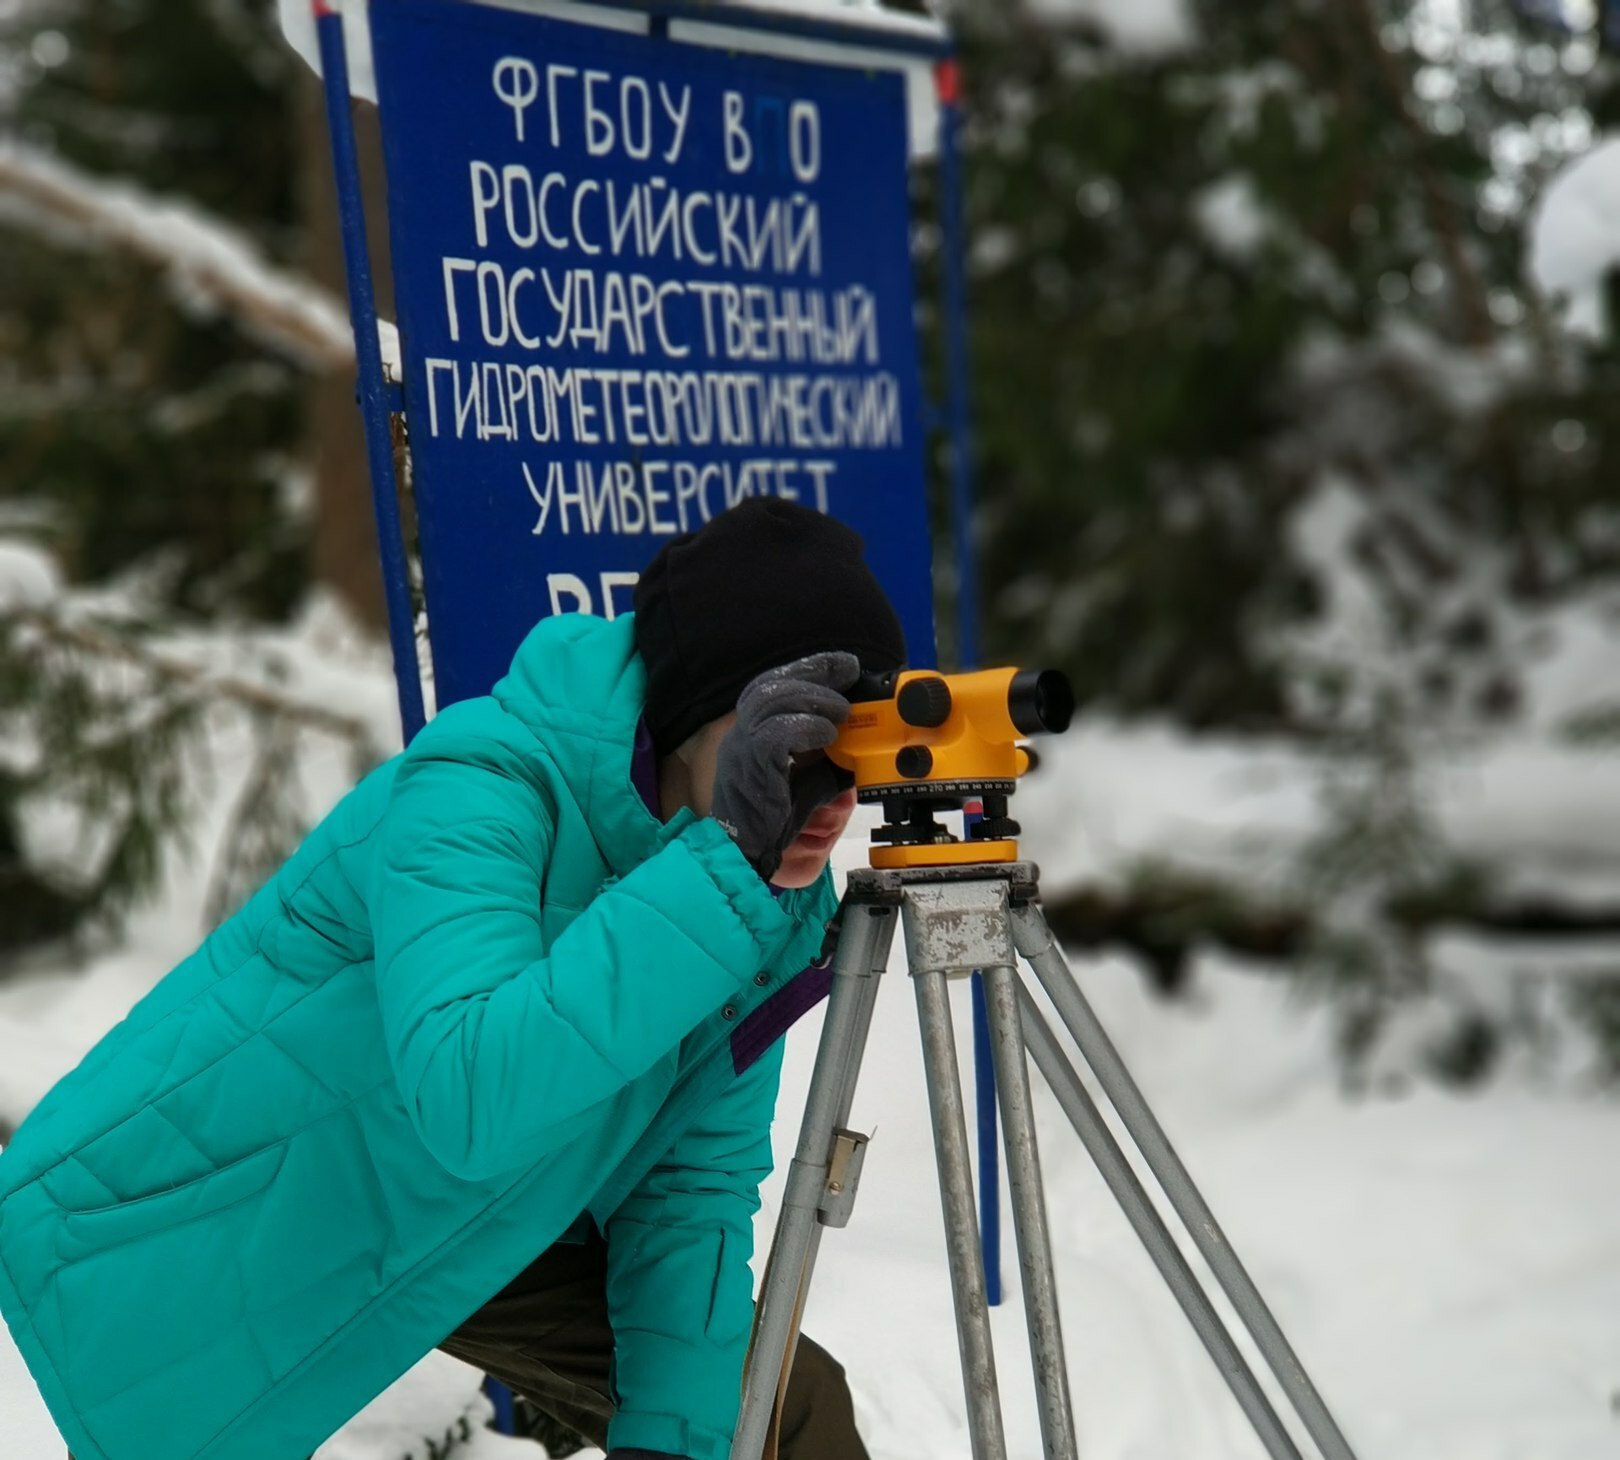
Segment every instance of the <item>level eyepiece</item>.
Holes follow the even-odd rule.
[[[867,703],[892,699],[895,695],[895,684],[901,672],[897,670],[877,671],[863,669],[853,687],[844,692],[847,700],[852,704]]]
[[[1069,728],[1076,706],[1075,697],[1068,677],[1058,670],[1022,670],[1013,677],[1008,690],[1008,710],[1013,723],[1021,734],[1062,733]]]

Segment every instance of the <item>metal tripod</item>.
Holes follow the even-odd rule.
[[[1301,1460],[1298,1450],[1136,1176],[1018,973],[1016,954],[1028,960],[1108,1098],[1286,1394],[1324,1460],[1355,1460],[1349,1446],[1076,984],[1039,910],[1035,864],[1018,862],[851,873],[841,912],[831,998],[757,1314],[731,1460],[759,1460],[769,1442],[823,1228],[847,1224],[868,1137],[846,1129],[880,979],[886,969],[898,910],[904,923],[908,963],[917,999],[974,1460],[1007,1460],[977,1228],[965,1119],[946,981],[978,969],[984,972],[1007,1153],[1007,1165],[1046,1460],[1077,1460],[1076,1444],[1025,1058],[1028,1050],[1273,1460]]]

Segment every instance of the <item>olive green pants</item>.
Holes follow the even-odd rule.
[[[604,1449],[608,1424],[614,1412],[610,1378],[614,1342],[605,1299],[606,1243],[593,1227],[585,1243],[556,1243],[444,1340],[439,1348],[497,1378],[544,1413]],[[842,1366],[814,1342],[801,1335],[784,1405],[780,1449],[781,1460],[867,1460],[867,1453],[855,1427],[851,1401]]]

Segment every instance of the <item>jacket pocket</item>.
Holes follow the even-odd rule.
[[[744,1242],[732,1231],[722,1228],[718,1234],[716,1263],[705,1330],[706,1337],[715,1344],[728,1345],[741,1341],[750,1331],[753,1319],[752,1276]]]
[[[283,1140],[159,1192],[93,1208],[64,1211],[63,1226],[68,1243],[82,1252],[103,1250],[123,1244],[156,1231],[166,1231],[253,1197],[271,1183],[286,1158],[287,1142]]]

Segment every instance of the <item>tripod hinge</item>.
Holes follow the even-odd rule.
[[[835,1134],[825,1189],[817,1215],[823,1225],[839,1228],[846,1226],[852,1212],[865,1151],[869,1140],[868,1135],[839,1129]]]

